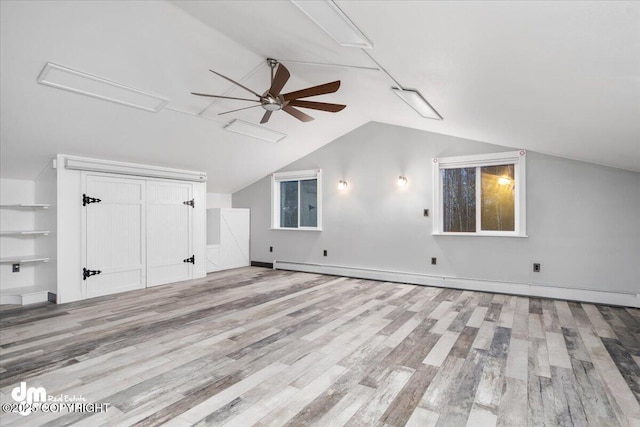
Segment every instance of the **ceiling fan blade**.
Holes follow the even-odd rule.
[[[262,105],[260,104],[261,105],[257,105],[241,108],[232,110],[220,113],[218,113],[218,115],[222,115],[226,114],[243,110],[259,107]]]
[[[287,101],[319,95],[333,93],[339,89],[340,85],[340,81],[336,81],[328,83],[288,93],[283,95],[284,100]]]
[[[199,96],[209,97],[227,99],[236,100],[240,100],[260,103],[260,101],[258,100],[242,98],[224,96],[208,94],[191,92],[191,94]]]
[[[209,70],[213,73],[237,85],[250,92],[260,98],[262,96],[261,95],[243,85],[219,73],[212,70]]]
[[[267,123],[270,118],[271,115],[273,111],[266,111],[262,118],[260,122],[262,124]]]
[[[317,102],[299,100],[295,100],[289,101],[289,105],[297,107],[306,108],[324,111],[331,112],[338,112],[344,109],[347,105],[329,103]]]
[[[274,78],[270,88],[269,92],[273,97],[277,97],[284,86],[290,77],[290,74],[288,70],[283,64],[279,64]]]
[[[283,106],[283,110],[289,114],[300,120],[300,121],[307,122],[314,120],[314,118],[293,107],[289,105]]]

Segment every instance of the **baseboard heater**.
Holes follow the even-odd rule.
[[[349,277],[374,280],[438,287],[524,296],[548,298],[640,308],[640,294],[629,292],[615,292],[528,283],[505,282],[447,276],[442,276],[377,269],[308,263],[275,260],[273,264],[273,269],[287,270]]]
[[[272,269],[274,268],[274,263],[263,262],[255,261],[251,261],[250,265],[254,267],[260,267]]]

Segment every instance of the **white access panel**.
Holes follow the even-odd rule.
[[[101,273],[87,277],[82,283],[84,298],[94,297],[137,289],[146,288],[145,267],[145,222],[144,207],[145,181],[143,180],[84,174],[83,189],[87,196],[100,199],[100,202],[87,204],[83,208],[84,242],[83,267],[89,270],[97,270]]]
[[[250,265],[250,209],[228,208],[213,208],[207,210],[207,231],[206,264],[207,272],[213,272],[228,269],[241,267]]]
[[[194,255],[192,239],[192,224],[194,207],[184,203],[193,199],[193,184],[173,181],[148,180],[146,185],[147,203],[147,286],[152,286],[185,280],[193,278],[193,263],[183,261]],[[205,260],[195,260],[195,262],[202,262]]]
[[[220,240],[219,265],[220,269],[228,269],[241,267],[250,265],[250,209],[238,209],[224,208],[220,210]]]
[[[208,247],[207,255],[208,267],[209,271],[225,270],[231,268],[245,267],[251,264],[249,253],[249,249],[251,213],[250,209],[229,209],[225,208],[220,210],[220,244],[218,247],[218,264],[216,267],[211,251],[212,247]]]

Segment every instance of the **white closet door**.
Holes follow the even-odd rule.
[[[192,200],[193,194],[193,186],[189,183],[180,183],[168,181],[147,181],[146,187],[147,199],[147,286],[151,286],[191,279],[193,275],[193,264],[185,261],[194,255],[193,252],[191,235],[192,219],[194,207],[183,203]],[[205,260],[195,260],[195,262],[202,262]]]
[[[85,176],[84,188],[87,196],[101,201],[87,204],[83,207],[84,229],[84,268],[101,273],[86,277],[83,283],[83,293],[86,298],[143,288],[146,286],[145,269],[145,225],[144,204],[145,182],[141,180],[90,175]]]

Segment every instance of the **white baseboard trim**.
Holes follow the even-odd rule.
[[[476,279],[436,276],[432,275],[342,266],[284,261],[273,261],[273,268],[277,269],[342,276],[357,278],[449,288],[527,296],[605,304],[640,308],[640,294],[621,292],[602,291],[533,284],[492,281]]]

